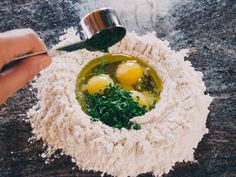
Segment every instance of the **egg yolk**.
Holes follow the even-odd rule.
[[[141,78],[143,74],[143,70],[141,66],[135,61],[128,61],[124,63],[121,63],[118,67],[116,71],[116,76],[119,82],[124,85],[129,86],[134,84],[137,83],[138,79],[140,79]]]
[[[131,91],[131,95],[134,101],[138,102],[138,104],[142,106],[146,106],[146,108],[149,108],[150,104],[148,99],[144,94],[137,91]]]
[[[97,93],[102,94],[104,89],[110,84],[114,84],[114,83],[110,76],[108,75],[102,74],[100,75],[94,76],[91,78],[89,80],[87,84],[87,89],[89,94],[95,94]]]

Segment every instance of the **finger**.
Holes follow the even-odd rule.
[[[18,56],[22,55],[22,54],[34,52],[43,51],[47,49],[44,43],[43,42],[33,30],[29,29],[22,29],[18,30],[14,30],[2,33],[0,33],[0,68],[4,67],[3,66],[11,61]]]
[[[26,59],[21,62],[14,67],[0,74],[0,86],[1,84],[0,91],[0,104],[4,103],[7,99],[9,97],[13,95],[16,91],[22,87],[29,81],[33,79],[35,75],[37,75],[40,71],[48,66],[51,62],[52,61],[50,57],[46,55],[41,55],[43,56],[37,56]]]

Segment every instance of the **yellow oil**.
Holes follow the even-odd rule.
[[[162,82],[161,80],[153,68],[152,68],[145,63],[139,58],[133,56],[121,54],[107,54],[100,57],[96,58],[86,65],[79,74],[77,78],[76,86],[75,90],[77,99],[81,106],[84,112],[85,111],[86,113],[86,104],[85,100],[88,93],[87,94],[86,88],[86,84],[87,82],[90,78],[99,74],[106,74],[110,76],[113,80],[115,84],[115,85],[119,85],[128,91],[135,90],[136,86],[128,87],[124,85],[121,85],[118,81],[115,74],[117,68],[119,64],[126,61],[135,60],[143,69],[147,69],[148,67],[148,73],[154,84],[153,85],[154,87],[150,90],[138,90],[146,95],[151,99],[153,99],[153,103],[154,103],[158,102],[160,94],[162,90]]]

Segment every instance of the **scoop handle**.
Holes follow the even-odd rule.
[[[31,57],[41,55],[47,54],[48,55],[51,57],[53,57],[57,55],[57,51],[64,51],[71,52],[76,50],[85,48],[86,46],[86,40],[84,40],[74,43],[61,47],[57,48],[53,48],[48,50],[41,51],[27,54],[25,54],[14,59],[13,60],[13,61],[4,66],[1,70],[0,68],[0,73],[7,70],[8,69],[14,66],[22,60]]]
[[[31,57],[45,54],[50,55],[48,56],[52,57],[56,56],[56,51],[64,51],[71,52],[76,50],[85,48],[86,47],[85,40],[83,41],[78,42],[63,46],[64,47],[54,48],[47,50],[37,52],[26,54],[25,54],[14,59],[13,58],[13,62],[17,61]]]
[[[66,45],[62,47],[57,48],[56,50],[70,52],[76,51],[77,50],[86,48],[87,46],[88,39],[84,39],[86,40],[77,41],[79,42],[72,43],[68,45]]]
[[[13,60],[14,61],[16,61],[24,59],[35,56],[46,54],[49,52],[45,50],[46,51],[41,51],[33,53],[23,55],[18,57]]]

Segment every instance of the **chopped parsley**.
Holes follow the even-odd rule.
[[[106,62],[105,61],[102,57],[99,62],[99,64],[98,68],[95,69],[95,72],[97,75],[102,74],[104,73],[105,69]]]
[[[86,99],[87,111],[87,113],[91,116],[93,121],[100,121],[109,126],[120,129],[124,127],[124,128],[129,129],[133,129],[137,130],[141,128],[139,124],[135,122],[131,122],[130,119],[134,117],[143,115],[147,112],[146,111],[145,107],[141,106],[136,102],[132,99],[131,93],[125,90],[118,86],[115,86],[110,84],[108,87],[104,89],[103,94],[98,94],[88,95]]]

